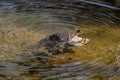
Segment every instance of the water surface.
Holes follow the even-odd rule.
[[[120,69],[116,62],[107,66],[101,63],[96,64],[90,63],[78,62],[63,64],[58,64],[48,65],[47,61],[47,57],[43,55],[35,54],[23,53],[25,48],[30,44],[36,42],[40,39],[38,34],[47,34],[52,33],[56,31],[72,31],[76,27],[84,27],[88,26],[95,27],[106,27],[115,28],[115,26],[119,27],[120,25],[120,12],[119,14],[120,9],[119,5],[117,1],[115,2],[99,0],[17,0],[19,1],[11,0],[1,0],[0,3],[0,25],[3,26],[0,30],[1,30],[1,34],[5,34],[6,35],[8,31],[8,37],[6,37],[12,40],[13,38],[14,40],[14,42],[9,42],[5,38],[6,42],[1,42],[0,47],[3,48],[3,52],[1,48],[1,58],[3,54],[4,56],[9,59],[5,61],[1,60],[0,63],[0,79],[3,80],[34,80],[83,80],[88,79],[92,77],[96,80],[104,79],[105,80],[109,80],[107,79],[113,80],[117,79],[119,80],[120,70]],[[18,35],[22,35],[22,33],[31,37],[28,39],[24,36],[19,36],[24,39],[20,39]],[[16,47],[11,48],[11,44],[10,47],[9,47],[8,43],[12,43]],[[14,37],[15,37],[19,38],[15,40]],[[11,57],[9,56],[15,56],[15,58]],[[29,34],[26,33],[28,30]],[[28,41],[30,42],[26,42],[26,40]],[[9,55],[6,53],[10,53]],[[10,50],[11,52],[7,51]],[[10,59],[13,58],[13,60]],[[11,54],[14,53],[16,54]],[[42,62],[41,60],[42,57]]]

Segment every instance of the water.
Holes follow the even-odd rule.
[[[94,62],[89,63],[79,62],[70,63],[62,64],[56,64],[50,65],[47,61],[49,56],[44,55],[40,55],[40,53],[30,54],[29,53],[23,54],[17,54],[19,53],[23,53],[21,50],[27,47],[22,45],[26,45],[29,46],[28,44],[32,43],[32,40],[36,41],[40,39],[32,35],[34,33],[38,37],[37,33],[43,33],[48,34],[56,31],[60,31],[67,30],[72,31],[76,27],[95,26],[102,27],[100,26],[109,27],[120,26],[120,12],[119,14],[120,9],[119,4],[119,0],[114,3],[97,0],[67,0],[21,0],[17,1],[13,0],[1,0],[0,3],[0,25],[2,26],[10,26],[10,30],[9,27],[7,27],[5,30],[9,32],[10,40],[11,39],[17,35],[14,33],[20,32],[21,29],[26,35],[30,36],[29,42],[24,42],[28,39],[27,38],[23,36],[21,37],[26,38],[22,40],[18,36],[18,40],[15,39],[14,42],[6,42],[5,41],[6,45],[9,43],[13,43],[12,45],[18,46],[20,47],[18,48],[12,48],[16,50],[14,50],[9,53],[12,55],[11,53],[16,52],[14,60],[8,61],[10,60],[3,61],[2,59],[0,62],[0,80],[83,80],[88,79],[92,77],[99,80],[101,79],[108,80],[108,79],[113,80],[117,78],[119,79],[120,71],[120,69],[116,62],[107,66],[106,65],[101,63],[95,64],[94,63]],[[3,54],[8,52],[7,46],[5,46],[4,47],[3,52],[1,51],[2,56]],[[25,33],[30,30],[30,34]],[[54,59],[54,55],[53,57],[49,57],[53,59]],[[13,26],[17,27],[17,28],[11,27]],[[13,31],[13,33],[11,33],[9,31]],[[30,37],[34,37],[36,40],[32,38]],[[19,41],[15,43],[14,44],[15,41]],[[20,46],[23,46],[22,49]],[[6,57],[10,57],[8,56],[6,55]],[[18,27],[19,30],[17,30]],[[10,50],[12,49],[11,47]]]
[[[73,1],[71,0],[65,0],[58,1],[60,0],[54,1],[45,0],[35,1],[30,0],[32,1],[27,0],[27,1],[22,0],[18,2],[16,1],[8,1],[10,0],[1,2],[1,9],[6,12],[26,12],[39,16],[38,19],[39,17],[40,22],[50,24],[52,26],[53,22],[56,25],[61,26],[61,27],[65,25],[66,27],[69,26],[74,27],[79,25],[81,26],[86,24],[91,24],[95,25],[100,24],[104,25],[107,24],[111,25],[115,25],[119,24],[119,12],[120,8],[116,6],[113,6],[109,4],[104,4],[102,1],[101,3],[96,1],[92,2],[94,1],[80,0]],[[45,24],[42,25],[45,26]],[[39,14],[36,14],[37,13]]]

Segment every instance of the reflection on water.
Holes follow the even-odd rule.
[[[61,26],[67,25],[70,24],[74,27],[76,27],[72,25],[78,25],[82,26],[82,24],[95,24],[93,25],[102,24],[102,25],[107,24],[112,25],[119,24],[119,20],[120,20],[119,16],[119,12],[120,8],[116,6],[113,6],[109,4],[105,4],[102,2],[96,2],[84,0],[74,0],[76,1],[70,0],[57,0],[53,1],[45,0],[36,1],[28,0],[20,0],[19,2],[17,1],[11,1],[7,0],[9,1],[4,1],[0,3],[1,5],[0,9],[6,12],[25,12],[32,13],[40,13],[36,15],[39,15],[39,20],[41,20],[43,24],[43,22],[48,23],[52,26],[53,23],[56,25]],[[51,22],[52,24],[50,24]]]
[[[28,64],[24,63],[17,63],[5,62],[1,62],[0,65],[0,79],[5,80],[3,79],[8,80],[10,79],[15,80],[28,80],[26,79],[31,80],[57,80],[55,79],[62,80],[60,79],[65,80],[83,80],[90,79],[92,76],[94,80],[94,78],[94,77],[98,77],[96,78],[95,79],[99,78],[97,79],[101,80],[99,79],[106,79],[104,80],[113,79],[113,80],[117,79],[119,80],[120,70],[120,69],[117,65],[116,63],[112,64],[108,66],[105,66],[100,63],[102,65],[96,64],[92,65],[89,63],[78,62],[61,65],[62,64],[58,65],[60,64],[57,65],[49,66],[45,64],[41,64],[36,62],[32,63],[33,62],[28,62]]]
[[[68,30],[72,31],[72,29],[79,26],[82,27],[91,25],[98,26],[112,26],[116,25],[119,26],[120,24],[119,4],[114,4],[114,5],[108,2],[104,2],[103,0],[100,1],[96,0],[67,0],[17,0],[19,1],[11,0],[1,0],[0,3],[0,25],[11,25],[11,23],[14,23],[13,26],[19,25],[19,26],[24,28],[24,27],[30,30],[41,32],[50,32],[57,31]],[[87,63],[79,62],[69,64],[61,65],[48,65],[47,61],[48,57],[53,58],[54,60],[54,56],[38,55],[37,53],[35,54],[22,54],[17,55],[14,61],[1,61],[0,64],[0,79],[3,80],[51,80],[55,79],[64,80],[84,80],[91,77],[99,77],[100,79],[109,80],[107,79],[115,80],[113,79],[117,77],[119,78],[120,73],[120,69],[117,64],[117,63],[110,64],[109,66],[101,65],[95,64],[97,65],[91,65],[91,63]],[[12,17],[9,16],[12,14]],[[21,43],[24,44],[26,43]]]

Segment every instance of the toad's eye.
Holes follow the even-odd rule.
[[[84,43],[86,40],[87,39],[84,39]]]

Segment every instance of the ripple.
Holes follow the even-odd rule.
[[[116,6],[111,5],[104,2],[93,1],[87,0],[22,0],[16,1],[8,0],[6,1],[0,1],[0,16],[1,20],[0,21],[0,25],[2,25],[9,26],[5,29],[9,34],[13,29],[13,37],[16,36],[17,31],[18,27],[25,27],[25,29],[24,34],[26,34],[31,30],[34,32],[39,33],[43,31],[44,32],[49,33],[47,34],[57,31],[65,31],[70,30],[68,31],[73,31],[73,29],[77,27],[96,26],[98,27],[105,26],[105,27],[112,26],[120,25],[120,16],[119,12],[120,8]],[[24,54],[16,56],[16,57],[15,61],[6,61],[0,62],[0,79],[2,79],[9,80],[10,78],[16,80],[20,79],[22,80],[26,80],[28,76],[30,76],[32,80],[48,80],[52,79],[65,80],[83,80],[91,77],[100,76],[109,78],[119,77],[120,73],[120,67],[115,63],[105,66],[106,65],[100,63],[96,64],[92,63],[79,62],[64,64],[48,65],[47,61],[48,57],[48,56],[39,55],[31,54]],[[34,33],[31,32],[29,41],[34,38],[33,37]],[[22,44],[26,43],[27,44],[23,38],[23,42]],[[38,36],[36,33],[36,35],[35,40]],[[6,34],[7,36],[7,34],[4,30],[4,34]],[[34,77],[40,79],[33,79]],[[11,26],[15,26],[15,29],[14,27],[12,28]],[[8,27],[12,29],[9,30]],[[12,38],[10,38],[11,40],[12,42]],[[18,44],[20,47],[22,46]],[[18,50],[16,50],[17,54]],[[11,35],[10,33],[8,36]],[[15,37],[19,39],[20,38]],[[23,32],[18,32],[21,33]],[[119,58],[118,61],[119,63]],[[23,36],[24,39],[24,35]]]

